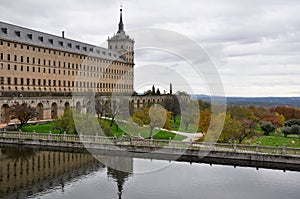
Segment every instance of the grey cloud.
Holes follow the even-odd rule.
[[[200,45],[204,47],[217,66],[223,80],[227,95],[236,96],[240,95],[253,96],[277,95],[284,96],[299,96],[300,85],[295,81],[300,72],[300,20],[300,5],[298,0],[247,0],[243,1],[237,0],[186,1],[176,0],[154,0],[150,1],[124,0],[124,19],[126,31],[146,27],[152,27],[172,30],[188,36]],[[1,20],[11,23],[58,35],[62,30],[66,30],[66,37],[98,45],[102,43],[117,30],[119,7],[120,1],[89,0],[85,2],[78,0],[42,0],[1,0],[0,7],[0,16]],[[173,67],[175,71],[183,67],[180,58],[160,52],[136,52],[136,65],[151,63],[162,63]],[[206,92],[197,79],[190,75],[191,82],[195,85],[193,89],[200,93]],[[165,77],[165,72],[161,74],[161,78]],[[185,45],[178,42],[177,45]],[[167,42],[166,45],[174,45]],[[276,82],[276,89],[273,87]]]

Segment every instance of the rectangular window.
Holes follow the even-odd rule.
[[[23,64],[23,56],[21,56],[21,61]]]
[[[14,55],[14,61],[17,62],[17,55]]]
[[[35,58],[32,58],[32,63],[35,64]]]
[[[23,87],[24,83],[24,78],[20,78],[20,85],[22,85]]]
[[[10,61],[10,54],[7,55],[7,60]]]
[[[38,86],[41,86],[41,79],[38,79]]]
[[[27,63],[29,63],[30,62],[30,58],[28,56],[27,58]]]
[[[14,70],[17,71],[17,65],[14,65]]]
[[[27,72],[29,72],[30,71],[30,67],[28,65],[27,67]]]
[[[0,59],[3,60],[3,53],[0,54]]]
[[[18,85],[18,83],[17,78],[14,78],[14,85]]]
[[[35,72],[35,67],[32,67],[32,72]]]
[[[35,79],[32,79],[32,85],[35,86]]]
[[[4,77],[0,77],[0,85],[3,85],[4,83]]]
[[[27,80],[26,79],[27,82],[28,87],[30,84],[30,79],[28,77]]]
[[[10,64],[7,65],[7,70],[10,70]]]
[[[22,64],[20,70],[23,71],[23,66]]]
[[[53,86],[56,86],[56,80],[53,80]]]
[[[10,85],[11,85],[11,78],[9,76],[7,79],[7,84]]]
[[[48,86],[51,86],[51,80],[48,80]]]
[[[46,79],[43,80],[43,85],[46,86]]]

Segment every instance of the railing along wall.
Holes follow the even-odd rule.
[[[10,131],[0,131],[0,139],[4,140],[7,139],[14,139],[30,141],[31,140],[37,140],[59,142],[89,143],[108,144],[120,145],[131,146],[139,146],[158,147],[191,149],[196,150],[220,151],[223,152],[250,153],[269,154],[285,156],[300,156],[300,148],[289,148],[285,146],[279,147],[266,146],[254,145],[248,145],[232,143],[233,144],[221,143],[195,142],[188,142],[176,141],[171,139],[167,140],[145,139],[141,137],[125,136],[115,137],[99,136],[98,134],[94,135],[78,135],[70,134],[62,133],[64,134],[41,133],[32,132]]]

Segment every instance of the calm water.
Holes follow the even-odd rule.
[[[51,199],[55,198],[59,199],[64,198],[84,198],[88,199],[93,198],[109,199],[124,198],[133,199],[137,198],[150,199],[161,199],[171,198],[175,199],[188,198],[237,198],[250,199],[257,198],[274,199],[279,198],[296,199],[300,198],[300,191],[299,187],[300,179],[300,173],[296,172],[283,171],[249,168],[243,168],[217,165],[195,164],[154,160],[135,159],[124,157],[119,157],[99,156],[100,162],[87,154],[26,150],[15,150],[2,148],[0,155],[1,166],[0,181],[0,198],[34,198]],[[101,162],[105,162],[114,166],[114,169],[108,168]]]

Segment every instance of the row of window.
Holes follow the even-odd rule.
[[[67,81],[57,80],[59,81],[53,80],[40,79],[20,78],[15,78],[7,77],[6,80],[6,85],[13,85],[18,86],[16,85],[25,86],[49,86],[70,87],[78,87],[99,88],[106,88],[127,89],[132,89],[134,85],[129,84],[125,84],[105,83],[94,82],[76,81]],[[5,85],[5,79],[4,77],[0,77],[0,85]]]
[[[20,49],[25,49],[34,51],[37,49],[38,53],[39,52],[43,51],[45,53],[52,54],[56,55],[57,54],[60,56],[77,58],[81,60],[85,60],[97,62],[110,63],[111,61],[100,58],[91,57],[91,56],[82,55],[71,53],[66,52],[62,52],[58,50],[54,50],[38,47],[22,44],[13,43],[15,48],[17,48],[19,44],[20,45]],[[127,66],[126,65],[126,64],[121,62],[117,62],[114,64],[119,65]],[[4,45],[5,42],[1,40],[0,41],[0,45]],[[10,42],[6,42],[8,47],[11,47]],[[106,55],[106,52],[104,50],[101,54]],[[109,51],[107,54],[110,56],[112,56],[112,55]],[[100,50],[96,50],[98,54],[100,54]],[[117,58],[117,57],[114,53],[114,57]],[[91,52],[93,52],[93,49],[91,49]]]
[[[78,70],[78,69],[86,71],[91,71],[107,73],[120,74],[125,74],[125,71],[116,69],[106,68],[93,66],[85,65],[80,65],[72,63],[73,64],[69,63],[63,62],[63,68],[74,69]],[[0,53],[0,59],[1,61],[5,59],[2,58],[4,58],[3,53]],[[21,63],[24,63],[24,59],[22,55],[20,58]],[[10,54],[7,55],[7,60],[10,61]],[[35,58],[32,58],[32,64],[35,64]],[[38,65],[41,65],[41,59],[38,59]],[[51,60],[48,60],[48,66],[51,66]],[[58,63],[58,67],[60,68],[62,64],[61,64],[60,60]],[[27,61],[28,65],[30,63],[29,58],[30,57],[27,57]],[[54,61],[53,60],[53,64],[54,68],[56,66],[56,62]],[[43,60],[44,66],[46,65],[46,59]],[[15,55],[14,58],[15,61],[17,61],[17,55]]]
[[[22,73],[23,71],[32,72],[43,73],[56,74],[57,70],[59,75],[77,76],[77,75],[81,77],[91,77],[98,78],[103,77],[101,78],[116,79],[121,79],[119,78],[126,79],[133,79],[133,72],[127,72],[127,75],[125,71],[113,69],[108,69],[100,68],[102,72],[98,73],[90,72],[75,71],[55,69],[48,68],[48,69],[44,67],[37,67],[31,66],[33,67],[28,66],[24,67],[22,64],[21,66],[15,65],[12,68],[11,64],[7,64],[7,68],[5,68],[9,71],[10,70],[18,71],[18,68]],[[0,63],[0,68],[4,70],[3,64],[4,63]],[[106,74],[109,72],[113,72],[113,74],[117,74],[118,75]],[[120,76],[119,74],[123,75],[125,76]],[[101,74],[102,73],[103,73],[105,74]]]

